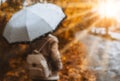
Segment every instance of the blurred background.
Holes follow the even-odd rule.
[[[52,33],[53,34],[58,37],[59,41],[59,47],[64,67],[60,72],[60,80],[58,81],[120,81],[120,71],[119,73],[120,65],[119,61],[120,53],[120,49],[119,44],[120,36],[119,31],[120,33],[120,11],[119,7],[120,3],[120,0],[46,0],[46,2],[54,3],[62,8],[66,15],[66,17],[57,29],[57,30]],[[26,62],[25,63],[25,58],[26,54],[30,53],[29,49],[30,49],[28,44],[8,44],[8,42],[3,38],[2,34],[6,24],[14,13],[20,10],[27,4],[27,6],[40,2],[40,0],[0,0],[0,81],[31,81],[30,77],[28,76],[27,71],[25,68]]]

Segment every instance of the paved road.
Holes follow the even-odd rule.
[[[91,35],[88,35],[83,38],[79,40],[81,41],[86,45],[87,49],[87,52],[88,50],[86,57],[87,55],[88,65],[88,69],[90,69],[96,72],[97,80],[98,81],[120,81],[120,41],[114,40],[116,41],[105,40],[107,39],[102,39],[102,38]]]

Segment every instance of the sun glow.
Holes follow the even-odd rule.
[[[109,1],[100,2],[99,6],[98,7],[98,12],[101,17],[113,18],[117,19],[118,17],[118,13],[120,12],[119,5],[120,2],[116,1],[107,0]]]

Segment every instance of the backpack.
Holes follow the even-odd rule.
[[[49,77],[51,73],[51,70],[50,70],[46,60],[42,53],[40,53],[40,52],[45,45],[47,44],[50,39],[46,41],[45,42],[41,47],[39,50],[34,50],[33,53],[28,55],[27,58],[28,67],[29,71],[29,75],[31,78],[32,79],[45,79]]]
[[[40,79],[43,78],[41,79],[49,77],[51,73],[51,71],[50,71],[46,60],[44,56],[36,50],[34,50],[34,53],[27,56],[27,60],[29,72],[29,77],[30,75],[31,79]]]

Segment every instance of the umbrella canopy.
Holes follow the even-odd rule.
[[[56,29],[57,25],[62,21],[65,16],[65,15],[60,7],[57,6],[53,4],[49,3],[39,3],[32,6],[28,7],[25,8],[13,15],[9,22],[7,24],[4,31],[3,36],[7,39],[9,43],[19,42],[26,41],[31,41],[46,33],[47,33]]]
[[[0,5],[6,1],[7,0],[0,0]]]

